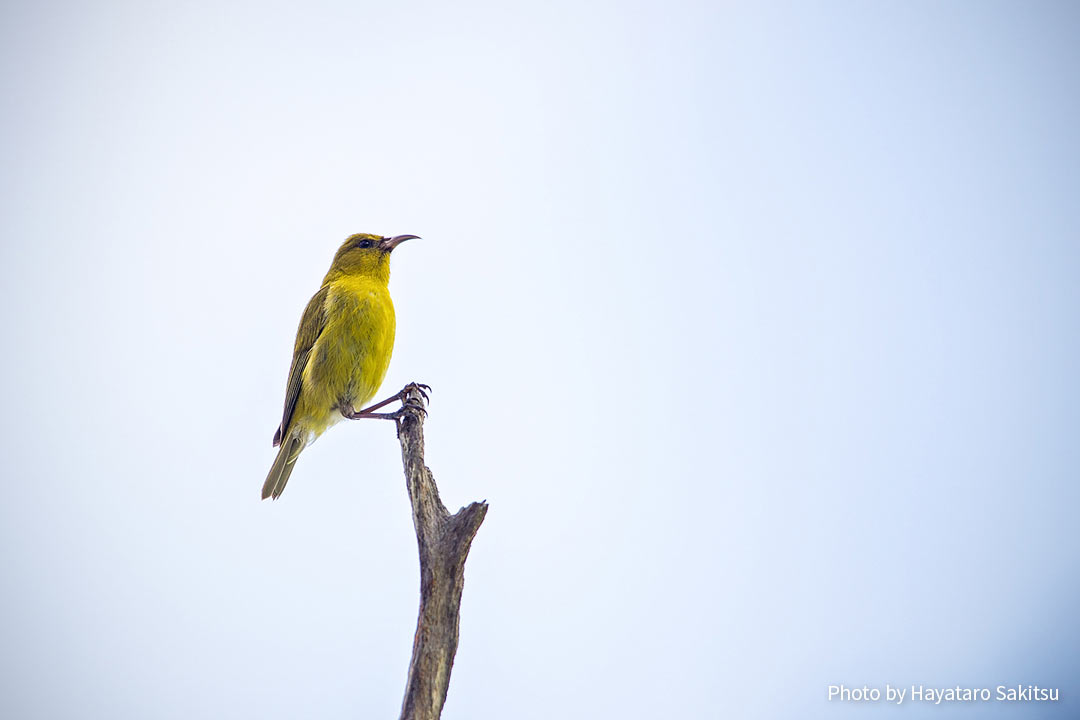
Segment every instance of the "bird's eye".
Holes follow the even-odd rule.
[[[366,239],[358,243],[357,247],[362,248],[369,248],[373,247],[373,241]]]

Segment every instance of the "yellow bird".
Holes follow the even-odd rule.
[[[359,411],[378,391],[389,365],[395,336],[395,313],[388,289],[390,254],[402,241],[419,238],[413,234],[388,237],[369,234],[354,234],[346,239],[337,252],[319,290],[308,303],[298,328],[286,392],[283,417],[272,442],[280,448],[262,489],[262,498],[278,498],[283,491],[299,454],[329,427],[344,418],[386,417],[369,411],[385,404]]]

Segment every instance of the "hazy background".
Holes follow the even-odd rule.
[[[0,10],[2,74],[2,495],[0,502],[0,715],[12,718],[390,718],[399,710],[417,610],[418,574],[413,530],[392,426],[367,422],[337,426],[305,453],[281,501],[260,502],[298,318],[343,237],[356,231],[421,234],[393,256],[398,342],[384,392],[416,379],[433,385],[427,455],[448,506],[486,498],[492,506],[467,565],[459,650],[444,718],[465,719],[804,717],[1076,717],[1080,656],[1078,507],[1080,314],[1080,10],[1069,2],[591,3],[7,3]],[[1035,684],[1061,688],[1060,704],[909,708],[828,704],[828,686]]]

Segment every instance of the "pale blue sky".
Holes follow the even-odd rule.
[[[1070,3],[191,3],[7,3],[0,11],[3,112],[0,321],[5,329],[2,502],[0,506],[0,716],[24,718],[394,718],[400,705],[417,607],[416,544],[391,426],[340,424],[304,454],[281,501],[260,504],[297,321],[342,238],[353,232],[423,235],[395,252],[392,285],[399,337],[385,392],[416,379],[433,385],[427,456],[450,507],[485,497],[492,507],[467,564],[460,647],[444,718],[856,717],[898,711],[826,703],[827,685],[1059,686],[1057,705],[905,708],[905,717],[1067,718],[1079,713],[1078,381],[1080,314],[1080,12]]]

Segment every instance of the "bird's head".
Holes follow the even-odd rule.
[[[395,247],[406,240],[419,238],[414,235],[401,235],[389,237],[363,233],[358,233],[348,237],[337,251],[326,279],[347,275],[357,275],[381,279],[385,281],[389,280],[389,256]]]

